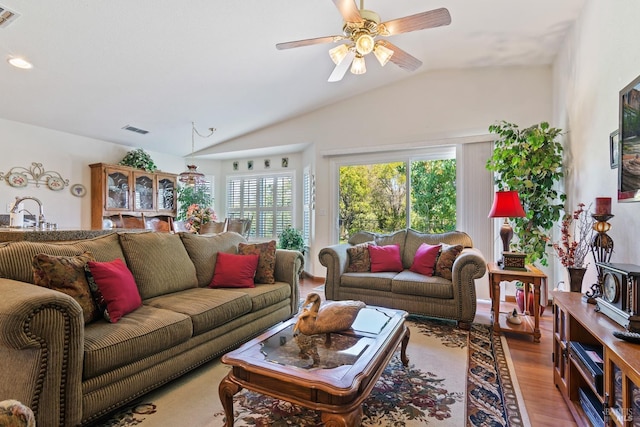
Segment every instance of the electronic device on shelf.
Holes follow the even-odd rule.
[[[603,275],[602,284],[602,295],[596,298],[596,310],[604,314],[628,330],[635,332],[640,332],[640,293],[638,289],[638,277],[640,277],[640,266],[631,264],[609,263],[596,263],[601,270]]]

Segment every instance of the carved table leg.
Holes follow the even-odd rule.
[[[361,426],[363,412],[361,404],[357,409],[351,412],[343,414],[327,413],[323,412],[321,415],[321,419],[325,427],[357,427]]]
[[[229,379],[229,373],[221,382],[219,386],[219,394],[222,405],[224,409],[225,415],[225,427],[233,427],[234,423],[233,402],[233,396],[237,393],[242,389],[239,385]]]
[[[405,326],[405,334],[402,340],[401,347],[401,360],[404,366],[408,366],[409,362],[409,359],[406,354],[406,350],[410,337],[410,332],[409,328]]]

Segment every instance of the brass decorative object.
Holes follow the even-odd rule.
[[[69,180],[62,177],[61,174],[55,171],[48,171],[44,169],[42,163],[32,162],[30,168],[20,167],[13,167],[6,173],[0,171],[0,178],[6,181],[10,186],[20,188],[25,187],[29,184],[34,184],[37,188],[42,184],[46,185],[50,190],[57,191],[69,186]]]
[[[590,290],[585,293],[587,303],[595,304],[598,297],[602,297],[603,291],[604,274],[601,263],[609,263],[610,261],[614,246],[613,239],[606,233],[611,229],[611,225],[608,221],[615,216],[613,214],[591,214],[595,221],[593,228],[596,232],[591,243],[591,251],[596,264],[598,276],[598,283],[593,284]]]

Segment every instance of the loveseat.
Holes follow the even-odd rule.
[[[129,233],[122,232],[82,241],[58,243],[17,242],[0,245],[0,386],[0,400],[15,399],[29,406],[35,414],[38,426],[74,426],[87,424],[146,393],[223,354],[297,312],[299,301],[298,279],[303,261],[300,252],[275,249],[275,264],[271,263],[275,283],[239,288],[208,288],[221,266],[222,253],[235,254],[246,240],[238,234],[231,232],[214,235],[175,234],[151,232]],[[35,259],[38,254],[48,260],[68,259],[67,263],[89,256],[94,258],[85,266],[125,265],[135,282],[142,304],[113,324],[102,317],[86,322],[84,303],[62,292],[34,284]],[[91,273],[98,270],[82,266]]]
[[[428,234],[406,229],[390,234],[379,234],[368,232],[358,232],[351,237],[348,242],[323,248],[319,253],[319,260],[326,268],[325,295],[328,300],[359,300],[369,304],[404,310],[410,313],[432,317],[456,320],[460,328],[468,329],[475,316],[476,308],[475,279],[481,278],[486,273],[486,264],[481,252],[473,247],[472,240],[468,234],[457,231],[440,234]],[[382,247],[397,245],[399,249],[399,267],[386,269],[396,271],[371,271],[370,260],[367,253],[371,245]],[[417,251],[434,246],[437,252],[430,259],[433,263],[432,275],[415,272],[414,259]],[[439,263],[441,271],[436,271]]]

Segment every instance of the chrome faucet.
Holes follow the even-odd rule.
[[[36,220],[36,225],[35,223],[36,228],[44,229],[45,225],[45,217],[43,211],[43,207],[42,203],[38,198],[30,196],[26,196],[22,197],[16,197],[16,201],[14,203],[13,207],[9,213],[17,213],[19,204],[26,200],[32,200],[38,204],[39,210],[39,214]]]

